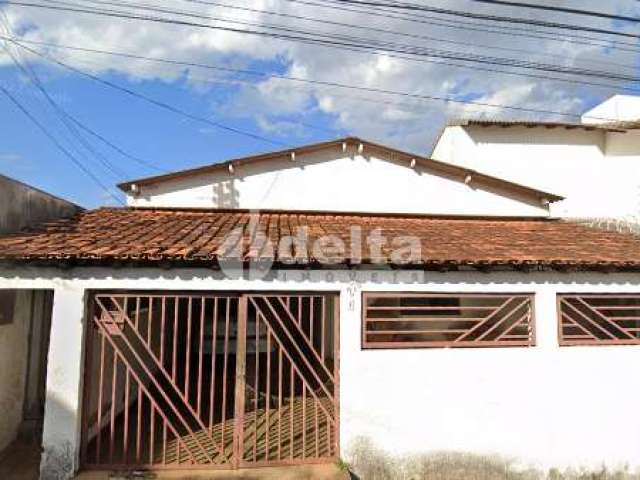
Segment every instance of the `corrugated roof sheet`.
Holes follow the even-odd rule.
[[[381,251],[381,258],[373,257],[364,239],[376,228],[388,239],[410,235],[418,239],[422,255],[410,265],[428,269],[453,269],[464,266],[479,268],[504,266],[508,267],[604,269],[640,270],[640,236],[591,227],[580,223],[548,219],[522,218],[460,217],[276,211],[253,214],[246,211],[103,208],[79,214],[76,218],[45,225],[33,231],[0,238],[0,260],[15,262],[32,261],[59,264],[102,265],[114,262],[131,262],[167,266],[215,266],[232,244],[224,242],[234,230],[241,232],[244,240],[241,250],[230,255],[244,260],[255,259],[271,260],[283,266],[291,262],[292,257],[307,258],[309,267],[317,266],[317,252],[312,246],[319,237],[332,235],[342,240],[348,249],[351,244],[351,227],[358,227],[362,233],[362,262],[405,266],[391,255],[390,241]],[[298,227],[305,227],[308,240],[303,251],[287,250],[271,252],[265,246],[268,241],[277,246],[283,237],[296,234]],[[332,252],[320,249],[327,257]],[[343,259],[337,263],[347,264],[349,260]]]

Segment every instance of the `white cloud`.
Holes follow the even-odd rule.
[[[614,89],[589,87],[419,61],[407,61],[387,55],[373,55],[216,30],[194,28],[14,6],[4,7],[14,32],[20,32],[25,39],[174,59],[242,68],[258,65],[300,78],[341,83],[363,87],[407,92],[418,95],[471,99],[479,103],[515,105],[533,109],[578,112],[585,107],[585,97],[607,97]],[[428,150],[446,118],[471,115],[571,119],[563,117],[452,103],[446,103],[292,82],[275,78],[266,79],[215,72],[215,81],[232,83],[234,93],[219,107],[228,115],[252,117],[264,132],[275,135],[299,132],[311,113],[324,113],[334,119],[336,127],[369,138],[421,152]],[[178,0],[161,0],[153,6],[265,25],[273,24],[334,34],[342,34],[425,47],[614,71],[613,62],[634,66],[638,64],[638,54],[570,43],[530,39],[520,36],[503,36],[313,7],[293,2],[270,0],[226,2],[230,5],[321,18],[324,24]],[[194,91],[203,94],[209,86],[201,77],[212,77],[211,71],[65,50],[49,50],[62,60],[96,73],[116,70],[134,80],[153,79],[169,82],[187,78]],[[589,18],[486,6],[460,0],[446,3],[448,8],[523,16],[580,24],[591,22]],[[581,8],[640,13],[637,2],[626,0],[605,3],[590,0],[581,2]],[[340,22],[395,31],[415,37],[393,35],[361,29],[347,29],[328,22]],[[184,20],[243,28],[251,27],[183,16]],[[414,36],[439,38],[467,44],[457,45],[420,39]],[[523,53],[486,49],[486,45],[531,51]],[[593,23],[604,28],[621,28],[595,18]],[[551,76],[563,76],[521,69],[516,71]],[[558,1],[554,5],[571,5],[571,1]],[[300,119],[297,125],[291,121],[292,116]],[[0,55],[0,65],[9,59]],[[457,20],[450,16],[440,20]]]

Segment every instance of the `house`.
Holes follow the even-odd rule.
[[[575,220],[554,218],[549,211],[564,198],[553,191],[498,177],[479,169],[438,161],[355,138],[346,138],[123,183],[129,206],[97,209],[26,233],[0,238],[0,288],[53,291],[42,468],[47,478],[65,478],[77,471],[234,469],[331,463],[346,457],[357,438],[367,437],[392,453],[451,450],[502,455],[547,468],[638,463],[640,419],[636,414],[640,380],[632,371],[640,355],[640,237]]]
[[[28,290],[0,290],[0,363],[3,367],[0,371],[0,454],[18,437],[27,441],[38,441],[44,412],[46,365],[50,312],[52,296],[44,292]],[[77,205],[0,174],[0,234],[5,235],[15,233],[48,221],[71,217],[83,210]]]
[[[436,142],[432,155],[434,159],[482,171],[511,181],[554,192],[566,198],[552,206],[551,213],[556,216],[569,217],[597,217],[636,220],[640,212],[640,119],[640,97],[617,95],[583,114],[582,123],[568,123],[527,120],[462,119],[450,123]]]

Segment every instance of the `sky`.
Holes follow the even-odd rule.
[[[373,15],[371,8],[323,0],[19,0],[0,3],[0,35],[21,42],[0,41],[0,172],[90,208],[120,203],[124,196],[114,185],[122,181],[353,134],[418,154],[428,154],[447,120],[470,117],[577,121],[580,113],[616,93],[634,94],[640,58],[638,38],[609,36],[591,32],[575,32],[415,11]],[[466,12],[549,21],[638,34],[637,23],[482,3],[470,0],[402,0],[407,3]],[[575,75],[443,59],[443,52],[487,57],[626,75],[625,81],[583,74]],[[633,0],[602,2],[593,0],[535,1],[528,2],[640,17],[640,2]],[[274,26],[291,37],[301,30],[334,42],[332,46],[303,43],[298,39],[276,38],[229,30],[273,31]],[[345,36],[376,44],[376,49],[363,52],[334,43]],[[161,18],[161,22],[86,13],[77,10],[123,12],[127,15]],[[399,46],[427,52],[419,57],[388,51]],[[125,53],[128,57],[78,50],[86,49]],[[536,29],[548,38],[528,38]],[[135,56],[166,60],[156,63]],[[390,95],[388,90],[410,95]]]

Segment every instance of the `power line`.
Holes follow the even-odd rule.
[[[224,125],[206,118],[192,114],[162,101],[158,100],[117,84],[76,68],[56,59],[28,47],[10,38],[10,41],[24,49],[40,57],[55,63],[64,68],[86,77],[111,88],[118,90],[130,96],[144,100],[161,108],[186,117],[192,120],[207,124],[214,127],[249,137],[280,146],[286,146],[286,144],[255,134]]]
[[[10,93],[4,86],[0,85],[0,91],[46,136],[56,147],[59,150],[109,195],[120,204],[123,205],[125,204],[109,190],[98,178],[70,152],[47,130],[45,126],[41,123],[19,102],[17,98]]]
[[[265,36],[272,38],[342,49],[378,54],[381,49],[388,56],[393,53],[422,57],[434,57],[444,59],[520,68],[575,75],[598,77],[619,81],[634,82],[640,81],[639,77],[615,73],[608,71],[596,71],[587,69],[566,67],[559,65],[537,63],[499,57],[491,57],[458,52],[425,48],[413,45],[406,45],[374,41],[370,44],[357,43],[368,40],[354,37],[331,35],[313,32],[309,32],[278,26],[269,27],[292,33],[281,33],[258,30],[245,29],[186,21],[172,18],[145,16],[114,10],[75,8],[19,2],[8,2],[10,4],[84,13],[112,17],[155,22],[167,24],[233,32],[235,33]],[[264,25],[225,19],[217,19],[222,21],[257,27],[264,27]],[[554,80],[563,81],[567,80],[555,77]],[[308,36],[315,34],[321,38]],[[459,64],[451,64],[460,67],[464,66]],[[496,72],[506,73],[500,69]],[[574,80],[569,83],[579,83]]]
[[[32,85],[38,89],[52,109],[54,113],[71,135],[71,140],[75,139],[83,147],[96,159],[105,167],[107,171],[113,174],[115,178],[120,179],[125,178],[126,174],[121,171],[105,157],[94,149],[69,121],[71,117],[49,94],[42,83],[34,70],[29,64],[23,65],[19,58],[21,56],[19,51],[14,54],[9,47],[9,42],[5,41],[0,44],[5,52],[10,58],[14,64],[26,77]],[[3,11],[0,11],[0,20],[8,32],[11,33],[11,28],[8,19]],[[87,162],[90,160],[81,149],[76,147],[72,140],[70,144],[81,158]]]
[[[127,176],[107,159],[94,149],[86,141],[79,133],[74,126],[69,123],[69,119],[70,115],[53,99],[46,89],[33,69],[29,66],[24,66],[10,50],[7,46],[3,45],[3,48],[12,60],[14,64],[18,67],[32,84],[35,87],[39,90],[62,123],[68,130],[73,138],[74,138],[91,153],[94,157],[98,159],[107,170],[114,174],[116,178],[121,179]],[[78,152],[83,158],[87,159],[79,150]]]
[[[352,88],[371,93],[394,95],[404,97],[425,100],[443,101],[453,103],[495,108],[501,108],[510,110],[561,116],[577,118],[581,115],[542,109],[537,109],[468,100],[462,100],[450,97],[442,97],[431,95],[419,94],[415,94],[407,92],[401,92],[379,88],[358,86],[359,87],[345,85],[335,82],[311,80],[305,80],[308,82],[337,87]],[[107,81],[69,65],[55,58],[24,45],[20,42],[14,39],[9,39],[13,43],[38,56],[76,73],[87,76],[107,85],[130,94],[137,95],[136,93]],[[598,120],[609,121],[614,119],[604,118],[598,118]]]
[[[106,168],[114,173],[119,179],[128,176],[120,170],[103,155],[92,147],[76,129],[76,126],[101,141],[118,153],[134,161],[147,168],[162,172],[166,171],[148,162],[138,158],[125,151],[103,136],[86,125],[64,109],[51,97],[34,69],[27,62],[25,66],[13,55],[8,46],[3,45],[5,52],[9,55],[13,62],[41,92],[56,112],[61,120],[76,139],[102,163]],[[11,35],[11,27],[7,18],[4,12],[0,12],[6,29]],[[71,121],[73,125],[69,124]]]
[[[201,0],[182,0],[180,1],[196,4],[221,7],[236,10],[269,15],[306,21],[326,25],[330,25],[398,36],[422,40],[432,41],[467,47],[478,47],[516,53],[521,53],[547,56],[553,58],[558,58],[567,59],[558,55],[552,55],[541,52],[535,52],[530,50],[491,45],[474,42],[468,42],[445,39],[427,35],[415,34],[409,33],[402,31],[379,28],[370,26],[360,25],[301,15],[292,14],[226,4],[224,3]],[[629,69],[635,70],[635,67],[619,63],[599,60],[595,60],[595,63]],[[82,1],[94,3],[107,3],[97,0],[82,0]]]
[[[579,15],[596,17],[613,20],[640,23],[640,18],[614,14],[610,14],[602,12],[578,9],[563,7],[544,5],[534,4],[522,2],[516,2],[500,0],[471,0],[480,3],[502,5],[512,7],[524,8],[541,10],[559,12]]]
[[[48,42],[33,41],[0,36],[0,39],[22,43],[32,44],[68,50],[122,57],[137,60],[147,61],[171,65],[191,67],[206,69],[231,73],[236,73],[266,78],[271,78],[332,88],[334,87],[357,90],[365,90],[366,87],[343,84],[338,82],[317,80],[289,75],[270,73],[255,70],[234,68],[222,66],[189,61],[183,61],[172,59],[157,57],[152,57],[135,54],[106,50],[86,48]],[[621,89],[633,92],[640,92],[640,89],[627,88],[623,87]],[[593,84],[593,85],[605,87],[612,87],[614,86],[603,84]]]
[[[268,79],[274,79],[290,81],[294,83],[303,83],[309,86],[300,86],[309,92],[313,91],[312,87],[328,88],[332,97],[361,101],[390,106],[409,111],[414,111],[418,104],[384,100],[367,97],[356,96],[336,93],[335,88],[362,90],[362,87],[337,83],[283,75],[254,70],[238,69],[227,67],[155,57],[147,57],[139,55],[120,52],[84,48],[46,42],[32,41],[20,39],[20,42],[70,50],[109,55],[164,64],[193,67],[230,73],[236,73]],[[189,78],[199,82],[214,84],[225,84],[246,83],[258,90],[259,85],[250,79],[234,77],[233,79],[221,78],[214,80],[207,78],[194,76],[190,74]],[[15,39],[0,37],[0,39],[11,41]],[[92,62],[94,66],[100,64]],[[299,123],[293,121],[289,123]]]
[[[464,52],[426,48],[411,44],[401,44],[372,40],[364,38],[310,31],[288,28],[281,25],[265,24],[259,24],[220,17],[215,17],[177,10],[172,10],[144,5],[100,0],[83,0],[93,3],[113,5],[165,13],[181,15],[195,18],[228,22],[253,27],[263,27],[300,35],[307,36],[303,38],[297,37],[287,37],[294,41],[309,41],[325,45],[332,40],[343,40],[335,45],[359,48],[384,49],[391,52],[398,52],[412,55],[425,56],[454,60],[487,63],[494,65],[540,70],[579,75],[595,76],[624,81],[640,81],[640,77],[626,76],[609,72],[567,67],[560,65],[550,64],[498,57],[470,54]],[[56,0],[52,0],[56,3],[77,6],[77,4]],[[113,13],[127,13],[117,10],[95,10]],[[322,38],[309,38],[308,35],[315,35]]]
[[[69,115],[69,119],[73,122],[80,128],[106,145],[123,156],[132,160],[147,168],[160,172],[166,173],[168,170],[161,168],[150,162],[133,155],[129,153],[83,123],[74,117]]]
[[[626,42],[618,40],[606,40],[587,35],[571,34],[565,33],[561,36],[555,35],[551,32],[528,28],[505,25],[498,25],[487,28],[483,24],[461,20],[449,20],[422,14],[403,12],[402,13],[381,7],[374,7],[360,8],[349,6],[345,6],[338,0],[325,0],[321,3],[308,0],[283,0],[288,2],[346,12],[360,13],[385,19],[391,18],[414,23],[440,26],[445,28],[462,29],[468,31],[476,31],[500,35],[572,43],[580,45],[605,47],[622,51],[636,53],[640,52],[636,43]]]
[[[402,10],[431,12],[446,15],[486,20],[495,22],[499,22],[521,24],[541,26],[546,28],[563,29],[627,37],[630,38],[640,38],[640,34],[631,33],[586,26],[515,17],[492,15],[440,8],[426,5],[393,1],[350,0],[336,0],[340,3],[379,7],[385,7]]]

